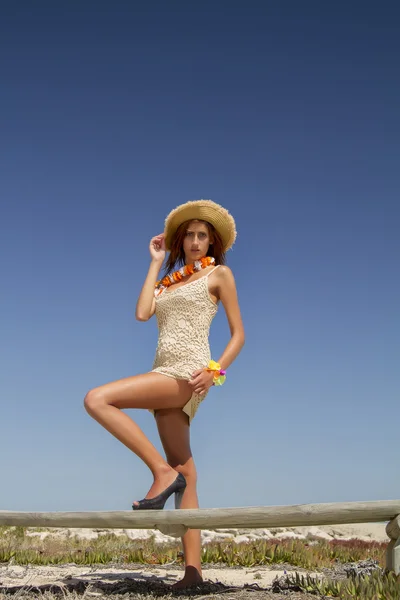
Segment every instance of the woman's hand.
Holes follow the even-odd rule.
[[[192,378],[193,379],[189,380],[189,384],[195,393],[202,395],[206,393],[213,384],[214,372],[210,372],[202,369],[196,371],[192,374]]]
[[[165,238],[164,232],[152,238],[149,245],[149,248],[152,260],[158,261],[162,263],[164,261],[166,253]]]

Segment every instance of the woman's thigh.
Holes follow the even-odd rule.
[[[179,380],[157,373],[150,372],[145,374],[138,375],[114,381],[92,389],[88,393],[85,398],[85,405],[87,409],[95,409],[97,406],[107,404],[122,409],[136,408],[147,409],[182,408],[188,401],[192,394],[191,388],[186,380]]]

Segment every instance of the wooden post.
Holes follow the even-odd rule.
[[[166,535],[177,538],[181,538],[185,534],[188,529],[185,525],[179,524],[166,524],[164,525],[158,525],[157,528],[160,532]],[[182,491],[175,494],[175,509],[180,509],[183,495]]]
[[[391,571],[394,571],[396,575],[400,574],[400,515],[398,515],[388,523],[386,527],[386,532],[390,540],[386,552],[386,568]]]

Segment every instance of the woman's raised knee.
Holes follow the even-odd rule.
[[[100,408],[106,404],[104,397],[102,393],[99,388],[93,388],[87,393],[84,399],[84,406],[86,410],[89,414],[93,414]]]

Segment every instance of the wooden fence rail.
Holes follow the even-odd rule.
[[[187,529],[256,528],[288,527],[336,524],[346,524],[376,522],[388,522],[386,532],[390,540],[387,551],[387,568],[400,574],[400,500],[313,504],[265,507],[261,506],[228,508],[168,510],[154,511],[57,512],[40,512],[0,511],[0,525],[35,527],[68,527],[91,528],[158,529],[164,533],[176,536],[183,535]]]

